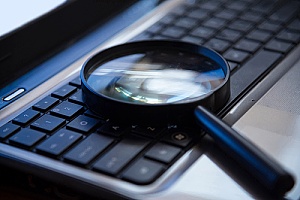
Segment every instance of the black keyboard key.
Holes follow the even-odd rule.
[[[82,78],[78,77],[74,79],[69,83],[69,84],[76,87],[80,88],[81,86],[81,79]]]
[[[287,23],[298,11],[299,13],[298,9],[300,5],[300,3],[295,1],[289,1],[289,2],[280,7],[279,8],[278,10],[273,13],[270,17],[271,20],[278,21],[283,23]]]
[[[161,164],[157,163],[156,162],[144,159],[140,159],[131,166],[130,167],[130,168],[125,171],[122,178],[131,182],[133,182],[137,184],[148,184],[152,182],[163,172],[164,168],[165,167]]]
[[[218,7],[222,4],[221,3],[220,1],[201,1],[201,4],[198,6],[201,7],[203,9],[209,10],[211,11],[215,11],[220,8]],[[199,1],[198,3],[200,3]]]
[[[50,111],[51,113],[52,114],[63,118],[70,119],[77,115],[79,112],[83,110],[83,106],[69,102],[63,101],[65,102],[63,102],[54,108]]]
[[[148,143],[148,140],[141,138],[133,136],[129,137],[131,138],[126,138],[121,141],[103,156],[95,163],[93,167],[95,170],[99,170],[106,173],[115,175],[128,163],[138,154],[139,154],[141,150],[145,148]]]
[[[20,130],[20,127],[17,125],[9,123],[6,124],[1,127],[0,128],[0,139],[5,139],[7,137]]]
[[[181,38],[186,32],[184,31],[186,30],[180,27],[172,26],[173,27],[169,27],[162,31],[161,34],[164,36],[172,38],[177,39]]]
[[[227,8],[239,11],[244,10],[248,7],[246,6],[249,6],[249,3],[244,1],[233,1],[225,7],[227,7]]]
[[[266,42],[271,38],[272,34],[269,32],[256,29],[257,30],[254,30],[247,35],[247,38],[261,42]]]
[[[57,90],[52,93],[52,96],[60,99],[64,99],[68,97],[71,94],[76,91],[77,88],[73,86],[69,85],[65,85],[63,86]]]
[[[39,152],[47,154],[47,155],[56,156],[60,155],[62,153],[72,145],[79,140],[82,136],[81,134],[67,130],[63,129],[61,129],[50,137],[37,146],[36,149]]]
[[[188,35],[188,36],[183,37],[181,40],[183,41],[192,43],[196,44],[201,45],[206,41],[202,38],[191,36]]]
[[[94,133],[89,136],[76,146],[65,154],[64,157],[67,161],[81,165],[86,165],[89,163],[98,155],[110,145],[112,144],[113,140],[112,138],[98,134]]]
[[[249,21],[256,23],[257,23],[263,19],[263,15],[261,13],[248,11],[248,12],[243,13],[240,17],[241,19]]]
[[[68,129],[70,129],[85,133],[87,133],[89,132],[97,126],[100,122],[100,120],[86,116],[82,115],[79,116],[70,122],[67,126]]]
[[[274,33],[278,32],[281,28],[282,27],[281,24],[275,22],[269,21],[265,21],[261,23],[258,27],[259,29],[268,31]]]
[[[209,19],[204,22],[203,23],[204,26],[215,29],[220,29],[225,25],[226,21],[226,20],[214,17],[213,17]]]
[[[39,112],[34,110],[29,109],[23,112],[23,113],[19,115],[15,118],[14,118],[12,122],[19,125],[24,126],[28,125],[29,123],[38,117],[39,117],[40,113]]]
[[[181,147],[185,147],[189,145],[192,142],[193,138],[193,133],[188,131],[177,129],[172,129],[165,133],[166,134],[163,138],[163,139],[165,142],[173,144]]]
[[[253,82],[257,79],[265,72],[274,64],[280,59],[281,55],[280,53],[263,50],[262,50],[257,53],[249,60],[238,70],[234,73],[232,75],[230,79],[231,89],[231,99],[234,99],[249,87],[250,87]]]
[[[238,63],[242,63],[243,62],[249,57],[249,53],[244,52],[242,51],[231,49],[227,51],[223,55],[225,59]]]
[[[69,97],[69,101],[77,104],[84,105],[85,105],[85,104],[82,97],[82,92],[83,91],[79,90],[77,92],[73,94]]]
[[[204,27],[199,27],[195,29],[190,33],[192,36],[199,37],[205,39],[207,39],[211,37],[212,37],[215,32],[215,30],[210,28]]]
[[[195,27],[198,23],[198,21],[196,19],[187,17],[180,17],[177,21],[176,19],[175,25],[179,27],[181,27],[187,29],[191,29]]]
[[[23,129],[19,132],[12,136],[9,140],[10,143],[13,144],[28,148],[32,147],[34,145],[41,140],[47,135],[41,132],[30,129],[24,128],[26,129]]]
[[[252,53],[253,53],[259,49],[261,45],[259,42],[253,41],[251,40],[243,39],[239,41],[234,47],[237,49],[245,51]]]
[[[43,131],[48,133],[52,132],[63,125],[65,122],[65,120],[61,118],[56,117],[51,115],[45,114],[30,125],[31,128]]]
[[[132,131],[134,133],[145,136],[153,138],[155,138],[162,132],[162,128],[161,127],[145,126],[137,126],[133,128]]]
[[[226,9],[215,13],[215,16],[226,20],[233,20],[237,15],[237,11],[232,10],[228,10]]]
[[[258,12],[265,13],[265,14],[267,13],[274,8],[275,4],[274,1],[270,0],[263,0],[265,1],[260,1],[252,6],[251,9]]]
[[[226,40],[231,42],[235,42],[240,39],[242,35],[241,32],[233,30],[227,29],[225,29],[221,31],[216,37],[220,39]]]
[[[59,102],[59,100],[50,96],[48,96],[46,97],[37,103],[33,106],[33,109],[43,112],[49,111],[48,110]]]
[[[212,39],[205,44],[205,46],[206,46],[220,53],[222,53],[229,48],[230,44],[228,41],[217,39],[214,38]]]
[[[194,18],[198,20],[203,20],[209,16],[210,11],[204,9],[200,9],[198,8],[193,10],[188,12],[187,15],[189,17]]]
[[[169,12],[171,12],[171,14],[178,15],[182,16],[185,12],[186,13],[189,8],[189,6],[185,5],[181,6],[178,6],[173,9]]]
[[[128,127],[123,125],[112,123],[106,123],[98,129],[97,132],[109,135],[118,137],[122,135],[127,129]]]
[[[288,26],[288,28],[295,31],[300,32],[300,19],[298,18],[294,19]]]
[[[172,146],[167,144],[161,143],[156,143],[145,155],[146,157],[157,160],[161,162],[168,163],[172,162],[177,155],[181,152],[181,149],[177,147]]]
[[[266,44],[265,48],[271,50],[284,53],[286,53],[294,46],[290,43],[288,43],[283,41],[275,40],[275,39],[270,41]]]
[[[253,23],[248,21],[242,20],[236,20],[232,22],[229,26],[229,28],[243,32],[247,32],[253,27]]]
[[[159,23],[167,24],[168,25],[174,22],[176,18],[176,15],[172,14],[169,14],[163,17],[159,20]]]
[[[300,33],[298,32],[296,32],[288,30],[284,30],[280,32],[276,37],[277,38],[288,42],[297,43],[300,41]]]

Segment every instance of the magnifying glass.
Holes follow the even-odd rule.
[[[217,111],[225,105],[230,95],[230,71],[227,63],[219,54],[212,50],[204,47],[188,43],[171,41],[143,41],[124,44],[107,49],[95,55],[85,63],[81,71],[82,88],[84,101],[89,109],[98,114],[110,119],[128,123],[149,125],[162,124],[172,122],[179,123],[191,121],[196,121],[214,140],[218,146],[238,162],[241,166],[256,178],[263,185],[268,189],[283,194],[291,189],[294,184],[294,178],[276,162],[270,158],[249,141],[244,138],[212,113]]]

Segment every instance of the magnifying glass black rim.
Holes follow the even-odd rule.
[[[222,56],[213,50],[205,47],[185,42],[160,40],[143,41],[127,43],[109,48],[98,53],[86,61],[83,66],[80,74],[82,83],[83,100],[89,109],[98,114],[107,118],[119,120],[126,122],[153,122],[158,123],[168,121],[178,121],[190,115],[193,117],[193,111],[197,105],[202,105],[214,112],[223,107],[227,101],[230,95],[230,89],[229,84],[230,74],[229,65]],[[100,65],[112,60],[123,56],[147,52],[145,51],[169,50],[198,54],[204,56],[214,61],[221,66],[225,74],[224,82],[207,94],[187,103],[177,103],[147,104],[137,104],[133,102],[127,102],[115,99],[98,93],[87,83],[88,72],[94,68],[98,68]]]

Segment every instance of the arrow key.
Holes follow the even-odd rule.
[[[112,123],[107,123],[105,124],[98,129],[97,132],[102,133],[109,135],[118,137],[124,133],[124,132],[127,128],[126,126]]]

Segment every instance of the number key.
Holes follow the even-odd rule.
[[[33,110],[29,109],[27,110],[15,118],[13,119],[13,123],[23,126],[25,126],[38,117],[41,114],[37,111],[35,111]]]
[[[97,126],[100,121],[100,120],[93,118],[82,115],[79,116],[73,120],[67,126],[68,129],[74,129],[74,130],[82,132],[87,133],[93,129],[93,128]]]
[[[59,102],[59,100],[50,96],[48,96],[46,97],[37,103],[33,106],[33,109],[40,111],[45,112],[51,108],[53,106]]]
[[[64,101],[65,102],[63,102],[51,110],[50,113],[54,115],[68,119],[70,119],[74,117],[77,114],[83,109],[83,106],[78,105],[73,103]]]
[[[66,120],[57,117],[46,114],[31,124],[31,128],[32,128],[47,132],[51,132],[53,131],[59,127],[66,122],[64,121]]]

